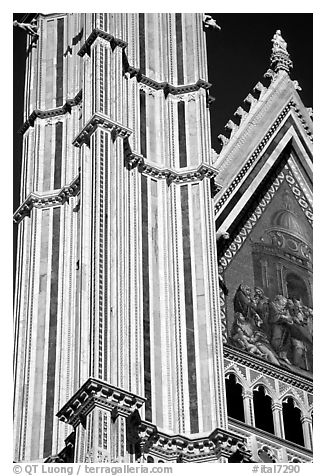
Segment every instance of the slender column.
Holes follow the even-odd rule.
[[[312,450],[313,446],[312,433],[312,421],[310,417],[306,416],[302,416],[301,419],[302,426],[303,428],[304,444],[306,448]]]
[[[285,437],[284,427],[283,423],[282,404],[278,402],[272,402],[272,406],[273,418],[275,435],[281,438]]]
[[[253,394],[252,390],[244,390],[243,395],[244,414],[245,416],[245,423],[251,426],[254,426],[255,422],[254,421],[253,400]]]

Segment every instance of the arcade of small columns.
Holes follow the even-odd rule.
[[[273,418],[274,432],[275,436],[282,439],[286,439],[284,424],[283,404],[287,402],[289,398],[293,398],[294,407],[300,411],[300,421],[302,426],[304,443],[304,447],[312,451],[313,444],[312,437],[312,413],[297,402],[297,401],[290,393],[280,398],[276,395],[262,383],[255,383],[253,387],[245,387],[244,382],[233,372],[226,373],[226,380],[233,376],[238,385],[241,385],[242,389],[242,394],[244,417],[244,423],[249,426],[256,427],[255,417],[254,392],[258,391],[259,387],[263,387],[265,395],[271,398],[271,410]],[[228,415],[230,416],[230,411],[228,408]],[[227,396],[227,403],[228,401],[228,394]]]

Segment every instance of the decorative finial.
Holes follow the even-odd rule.
[[[273,37],[272,41],[273,45],[272,50],[272,54],[270,59],[271,61],[271,67],[276,73],[280,70],[284,70],[288,73],[293,66],[292,60],[291,62],[290,56],[287,50],[287,44],[283,38],[281,34],[281,30],[277,30]]]

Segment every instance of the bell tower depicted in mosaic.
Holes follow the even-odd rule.
[[[264,100],[262,104],[251,94],[249,110],[239,111],[240,125],[232,124],[230,137],[221,136],[223,147],[219,155],[211,149],[210,101],[207,67],[205,28],[219,28],[209,15],[168,13],[74,14],[38,14],[27,47],[21,202],[14,216],[19,229],[15,309],[15,390],[14,415],[15,461],[110,462],[254,462],[263,451],[270,456],[275,445],[248,434],[252,398],[245,394],[245,428],[231,422],[226,400],[231,369],[238,386],[240,374],[248,380],[252,368],[274,381],[274,398],[279,390],[278,374],[293,374],[293,385],[300,387],[307,409],[311,377],[311,341],[308,326],[312,321],[311,275],[311,232],[309,218],[310,119],[289,76],[289,57],[285,45],[275,49],[269,72],[270,86],[256,86]],[[274,312],[273,330],[267,329],[276,295],[293,301],[292,321],[298,318],[295,306],[301,305],[302,322],[287,330],[288,348],[278,338]],[[248,238],[239,230],[254,212],[252,202],[258,198],[266,203],[266,223]],[[306,413],[302,459],[311,460],[311,418]],[[287,438],[281,426],[281,399],[273,414],[278,438]],[[264,317],[259,310],[258,299],[247,290],[255,285],[265,297]],[[253,315],[231,308],[236,301],[261,318],[252,324]],[[251,349],[241,333],[241,319],[246,320]],[[241,255],[242,237],[251,264]],[[291,461],[284,449],[278,460]],[[252,117],[259,123],[258,132],[252,130]],[[286,139],[280,133],[275,143],[275,134],[282,125]],[[238,198],[247,216],[235,205]],[[243,145],[241,158],[237,157],[239,143]],[[275,179],[279,184],[266,196]],[[236,196],[240,186],[247,190]]]

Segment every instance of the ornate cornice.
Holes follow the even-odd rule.
[[[127,55],[123,51],[123,70],[125,77],[129,77],[131,78],[136,77],[137,81],[144,84],[149,87],[155,90],[163,90],[165,96],[166,98],[169,94],[176,95],[185,94],[197,91],[201,88],[208,90],[212,85],[206,81],[202,79],[198,79],[196,83],[185,85],[172,85],[167,82],[158,82],[148,77],[141,72],[139,68],[136,68],[130,65],[127,58]],[[209,98],[209,102],[214,101],[214,98],[210,96]]]
[[[202,461],[200,462],[215,460],[221,457],[232,458],[236,454],[241,462],[251,462],[251,456],[246,446],[246,438],[228,430],[216,429],[211,433],[207,435],[199,437],[186,436],[182,434],[169,434],[157,429],[157,427],[151,423],[145,421],[141,421],[138,427],[139,442],[143,453],[146,453],[160,457],[167,461],[175,461],[184,463]]]
[[[15,212],[13,217],[14,223],[18,224],[21,220],[27,216],[30,216],[30,213],[33,207],[39,208],[52,207],[58,205],[62,205],[68,201],[69,197],[76,196],[80,189],[80,179],[79,174],[70,184],[61,188],[61,189],[43,193],[31,192],[28,196]]]
[[[217,174],[217,170],[207,164],[202,163],[195,169],[189,169],[185,171],[178,171],[168,168],[162,169],[151,164],[147,162],[142,162],[144,163],[140,163],[138,167],[140,172],[145,175],[158,179],[165,179],[169,185],[172,183],[189,183],[193,182],[200,181],[205,177],[209,178],[213,178]]]
[[[57,414],[57,417],[64,422],[75,426],[84,422],[87,415],[93,408],[98,407],[105,409],[111,412],[112,417],[121,415],[127,418],[131,414],[142,407],[146,399],[127,391],[109,384],[106,382],[90,377],[64,406]]]
[[[124,49],[127,47],[127,42],[115,37],[112,35],[98,28],[94,28],[89,36],[86,40],[84,44],[78,52],[77,54],[82,57],[86,54],[90,55],[90,48],[97,38],[100,38],[110,43],[110,45],[113,50],[118,46]]]
[[[90,136],[95,132],[98,127],[100,127],[110,132],[114,139],[118,136],[124,139],[128,138],[132,132],[132,130],[115,121],[114,121],[107,116],[101,113],[94,113],[90,120],[86,124],[82,130],[74,140],[73,143],[74,146],[79,147],[84,144],[89,145]]]
[[[204,177],[213,178],[217,174],[217,170],[208,164],[202,163],[195,169],[188,169],[184,171],[179,171],[169,168],[161,168],[145,159],[142,155],[132,152],[126,140],[125,145],[125,166],[130,170],[137,167],[139,172],[143,174],[159,180],[163,179],[167,181],[168,185],[172,183],[187,183],[201,181]]]
[[[45,119],[66,114],[67,113],[71,113],[71,108],[77,105],[81,102],[82,98],[82,90],[80,90],[75,97],[71,99],[67,99],[66,103],[63,106],[52,109],[46,110],[35,109],[30,115],[21,128],[18,132],[23,135],[29,127],[33,127],[36,119],[38,118]]]
[[[73,141],[73,145],[80,147],[84,144],[89,145],[91,136],[95,131],[99,127],[109,131],[113,137],[113,141],[117,137],[121,137],[124,141],[124,164],[129,171],[136,167],[140,173],[158,179],[163,179],[167,181],[168,185],[172,183],[188,183],[202,180],[205,177],[211,179],[217,174],[217,169],[208,164],[204,163],[200,164],[196,169],[177,170],[169,168],[162,168],[149,161],[142,155],[132,151],[128,139],[132,132],[132,130],[113,120],[101,113],[95,113],[87,123],[83,129]]]
[[[224,357],[234,362],[244,365],[244,366],[257,371],[261,374],[271,376],[276,379],[284,382],[308,392],[312,393],[313,386],[312,377],[304,377],[293,372],[283,367],[276,365],[244,352],[224,343],[223,349]]]
[[[181,434],[168,434],[158,429],[154,424],[140,419],[138,410],[142,407],[146,399],[117,387],[110,385],[106,382],[90,377],[56,415],[60,420],[74,426],[85,425],[87,415],[95,408],[100,408],[109,412],[114,420],[119,416],[127,419],[127,428],[129,428],[127,435],[128,440],[139,443],[142,454],[151,454],[163,457],[166,460],[184,462],[216,460],[223,456],[230,459],[236,455],[243,462],[250,462],[251,455],[246,446],[246,438],[228,430],[216,429],[209,434],[200,436],[188,436]]]

